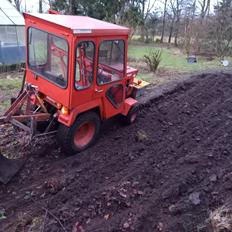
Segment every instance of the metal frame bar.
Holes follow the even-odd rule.
[[[36,136],[41,135],[46,135],[51,133],[55,133],[57,131],[50,131],[54,122],[55,118],[52,118],[45,130],[45,132],[41,133],[37,133],[37,122],[41,121],[47,121],[51,118],[51,114],[49,114],[47,109],[44,103],[43,99],[40,98],[36,89],[34,86],[28,85],[27,84],[26,88],[18,97],[12,104],[10,107],[0,119],[0,124],[9,123],[29,133],[31,138],[31,139]],[[31,110],[31,106],[30,97],[33,93],[34,94],[36,98],[37,108],[33,111]],[[28,126],[23,123],[27,121],[29,121],[30,126],[29,124]],[[37,112],[39,107],[42,112]],[[24,109],[23,105],[25,105],[25,109]]]

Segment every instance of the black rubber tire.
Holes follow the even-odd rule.
[[[134,123],[137,119],[139,111],[138,105],[136,105],[132,106],[132,107],[126,116],[122,115],[121,116],[121,122],[125,125],[129,125]],[[136,114],[136,117],[133,121],[132,118],[134,114]]]
[[[82,151],[93,145],[96,141],[99,135],[101,123],[100,119],[98,114],[92,111],[81,114],[80,117],[79,115],[73,125],[70,127],[68,127],[62,124],[59,125],[58,129],[57,138],[58,142],[61,147],[62,151],[63,151],[68,155],[73,155]],[[74,136],[76,131],[79,127],[81,125],[86,122],[90,122],[94,123],[95,127],[95,131],[92,139],[91,140],[88,144],[81,148],[77,147],[74,142]]]

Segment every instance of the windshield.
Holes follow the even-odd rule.
[[[30,28],[28,33],[29,45],[29,67],[34,71],[39,74],[44,78],[49,80],[57,84],[62,87],[67,87],[67,77],[68,45],[66,40],[46,32],[34,28]]]

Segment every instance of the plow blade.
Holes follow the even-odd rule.
[[[19,171],[22,167],[25,162],[25,160],[17,159],[18,160],[8,159],[5,157],[0,153],[0,183],[7,184]]]

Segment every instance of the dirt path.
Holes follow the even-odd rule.
[[[161,231],[170,232],[195,232],[212,231],[207,221],[210,211],[230,201],[232,186],[232,79],[232,75],[224,74],[214,74],[195,77],[193,81],[180,85],[175,91],[150,101],[145,108],[141,109],[141,114],[137,123],[128,127],[123,127],[114,120],[104,124],[100,140],[95,146],[78,155],[68,158],[61,154],[53,141],[40,142],[30,149],[31,157],[20,174],[7,186],[0,186],[0,212],[4,213],[6,219],[0,221],[0,232],[38,231],[55,232],[67,231],[80,232],[120,232],[124,231],[151,232]]]

